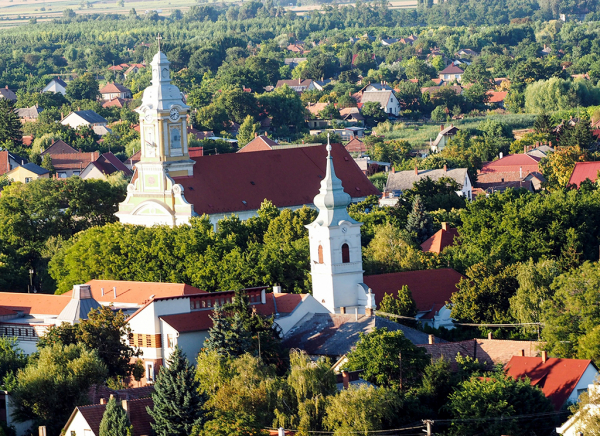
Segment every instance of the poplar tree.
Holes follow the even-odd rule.
[[[430,237],[433,232],[432,229],[432,221],[430,216],[425,210],[425,208],[420,196],[418,195],[413,198],[412,210],[408,217],[407,221],[406,230],[412,234],[415,241],[420,244]]]
[[[120,436],[131,435],[133,430],[126,412],[122,407],[113,397],[108,402],[102,419],[100,425],[99,432],[99,436]]]
[[[154,386],[155,390],[152,395],[153,401],[153,407],[146,410],[153,419],[152,427],[156,436],[188,436],[201,428],[205,420],[202,408],[207,398],[204,394],[199,393],[199,384],[195,379],[195,371],[178,345],[169,358],[166,366],[161,367]]]

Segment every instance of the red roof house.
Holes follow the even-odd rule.
[[[111,152],[107,152],[98,157],[96,160],[88,164],[84,170],[80,173],[80,177],[84,179],[89,179],[93,178],[98,179],[106,179],[106,177],[120,171],[127,177],[131,177],[134,173]]]
[[[457,291],[457,285],[464,276],[451,268],[434,269],[411,271],[365,276],[363,281],[375,294],[376,305],[380,304],[385,294],[391,294],[395,296],[404,285],[408,286],[419,312],[418,318],[427,322],[442,322],[450,324],[449,313],[445,314],[443,319],[435,319],[440,317],[440,312],[446,305],[453,293]]]
[[[424,252],[431,252],[439,254],[447,247],[453,245],[455,239],[458,235],[458,230],[455,228],[448,227],[448,223],[444,222],[442,224],[442,228],[427,240],[421,244],[421,247]]]
[[[356,138],[354,138],[346,144],[346,150],[350,153],[363,153],[367,151],[366,146],[363,142]]]
[[[485,163],[482,168],[478,173],[476,187],[484,189],[503,190],[508,187],[517,188],[523,188],[531,190],[538,190],[541,183],[536,183],[532,180],[532,176],[539,180],[543,181],[544,179],[539,170],[539,165],[540,157],[527,154],[515,154],[506,156],[494,161]]]
[[[600,162],[577,162],[574,168],[568,183],[570,185],[574,185],[579,189],[580,184],[587,179],[593,182],[595,182],[598,176],[598,172],[600,171]]]
[[[532,386],[538,386],[547,398],[553,403],[555,410],[559,410],[567,404],[576,402],[579,395],[587,389],[588,385],[593,383],[598,371],[591,360],[575,359],[548,358],[546,352],[542,352],[542,357],[513,356],[505,368],[507,375],[516,379],[529,378]]]
[[[43,156],[47,154],[53,156],[59,154],[78,153],[78,151],[60,139],[55,141],[45,150],[40,154]]]
[[[263,151],[272,150],[273,146],[277,146],[277,143],[264,135],[255,135],[255,138],[240,149],[237,153],[253,152],[258,151]]]

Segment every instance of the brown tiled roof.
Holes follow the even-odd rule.
[[[543,344],[541,342],[492,339],[471,339],[466,341],[443,343],[427,344],[417,345],[426,349],[426,350],[436,361],[442,357],[450,361],[453,370],[457,370],[456,356],[459,354],[464,357],[469,357],[478,359],[481,364],[485,363],[487,369],[492,369],[494,365],[499,364],[505,365],[512,357],[520,354],[523,349],[525,356],[535,357],[539,355],[539,350]]]
[[[6,150],[2,150],[4,151],[0,151],[0,175],[2,175],[10,171],[10,165],[9,152]]]
[[[27,136],[23,136],[22,139],[23,144],[27,146],[31,146],[34,138],[33,137],[32,135],[25,135]]]
[[[153,403],[152,398],[142,398],[144,399],[129,400],[127,405],[128,409],[128,413],[133,430],[133,436],[141,436],[153,434],[151,426],[152,419],[148,413],[146,407],[153,408]],[[95,435],[99,435],[100,424],[106,408],[106,404],[98,404],[87,406],[79,406],[76,408],[86,420],[92,431]]]
[[[118,97],[116,97],[103,103],[102,106],[104,108],[113,107],[117,107],[122,108],[125,106],[126,100]]]
[[[151,396],[154,391],[154,386],[148,385],[143,387],[123,389],[117,390],[111,389],[104,385],[92,385],[88,392],[88,400],[93,404],[99,404],[101,399],[108,400],[112,394],[116,400],[131,400],[151,397]]]
[[[441,74],[463,74],[464,72],[462,69],[457,66],[456,66],[453,64],[451,64],[443,70],[438,73]]]
[[[100,91],[101,94],[116,93],[129,93],[131,92],[128,88],[121,84],[115,83],[107,83]]]
[[[356,138],[354,138],[345,145],[346,149],[349,153],[356,152],[366,152],[367,150],[365,145],[365,143]]]
[[[324,109],[326,108],[329,103],[309,103],[307,107],[306,108],[310,113],[316,116]]]
[[[186,200],[194,205],[194,211],[199,214],[215,214],[257,210],[265,199],[271,200],[276,207],[286,207],[311,205],[319,189],[320,183],[325,174],[327,152],[324,145],[307,147],[277,149],[247,153],[233,153],[192,158],[196,162],[193,176],[174,177],[175,181],[184,187]],[[363,173],[341,144],[332,144],[332,154],[336,174],[342,181],[344,189],[351,197],[358,198],[381,194]]]
[[[98,159],[100,153],[96,151],[97,152],[83,152],[59,154],[52,154],[52,164],[56,171],[71,169],[77,170],[78,169],[82,170],[90,163]]]
[[[408,287],[417,306],[417,309],[421,312],[432,312],[438,310],[446,304],[450,299],[453,293],[457,291],[457,285],[463,276],[452,268],[442,268],[440,269],[434,269],[402,272],[364,276],[364,283],[372,290],[375,295],[376,303],[379,305],[386,293],[394,295],[405,285]]]
[[[119,171],[123,172],[125,176],[130,176],[133,174],[131,170],[124,165],[116,156],[110,152],[107,152],[102,155],[95,161],[89,164],[94,166],[105,175],[109,175]]]
[[[506,91],[491,91],[491,90],[486,92],[486,93],[489,97],[487,101],[487,103],[500,103],[504,101],[507,96],[508,92]]]
[[[286,315],[294,311],[297,306],[305,299],[308,294],[274,293],[266,293],[266,304],[263,304],[256,306],[258,314],[269,316],[277,313]]]
[[[59,154],[79,153],[78,151],[63,141],[59,139],[52,143],[53,144],[41,153],[42,156],[48,154],[52,156]]]
[[[185,284],[171,283],[146,282],[108,280],[92,280],[86,283],[91,287],[92,296],[96,301],[107,303],[111,302],[118,303],[126,303],[143,304],[150,300],[150,296],[154,296],[154,298],[178,296],[196,294],[205,292],[199,289]],[[72,290],[62,295],[72,296]],[[114,296],[113,287],[116,287],[116,299]],[[102,295],[102,289],[104,289],[104,295]]]
[[[277,145],[277,143],[264,135],[259,135],[239,150],[237,153],[253,152],[258,151],[263,151],[272,150],[273,146]]]

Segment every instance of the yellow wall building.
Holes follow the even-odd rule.
[[[21,166],[19,166],[6,173],[7,178],[16,182],[28,183],[34,180],[41,178],[49,178],[50,174],[48,170],[41,167],[32,163],[28,163]]]

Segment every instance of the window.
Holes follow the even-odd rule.
[[[138,347],[142,347],[143,345],[143,336],[140,334],[138,334],[137,341]]]
[[[58,177],[61,178],[67,178],[67,176],[66,172],[58,172]]]
[[[151,348],[152,346],[152,340],[151,335],[146,335],[146,347]]]
[[[343,244],[341,248],[342,256],[342,263],[349,263],[350,261],[350,256],[349,247],[347,243]]]
[[[73,171],[73,175],[75,176],[79,176],[80,175],[80,171]]]
[[[26,184],[31,182],[32,180],[32,178],[31,177],[27,177],[26,176],[25,181]]]
[[[323,249],[322,245],[319,245],[318,248],[318,262],[319,264],[323,264],[324,263],[323,258]]]
[[[167,336],[167,340],[168,348],[173,348],[174,346],[174,340],[173,335],[169,334]]]
[[[148,382],[153,382],[154,380],[154,368],[152,363],[147,363],[146,368],[146,378]]]

